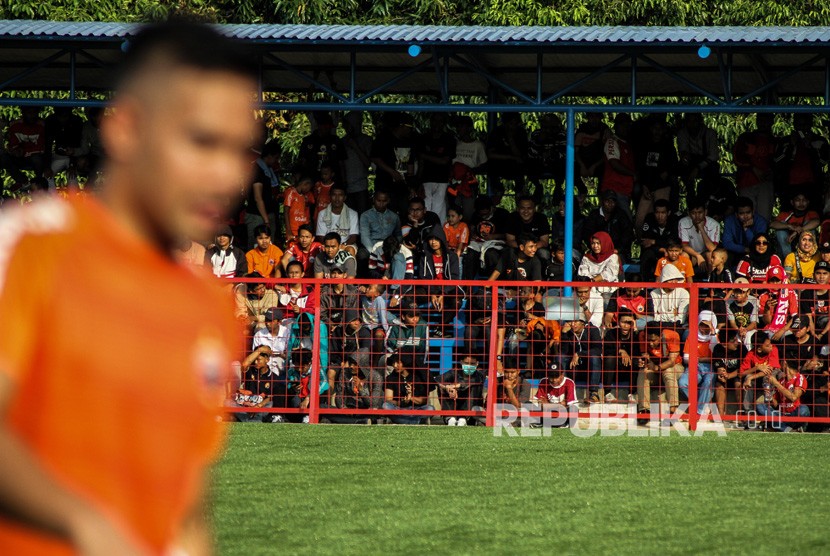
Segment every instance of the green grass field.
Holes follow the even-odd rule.
[[[825,435],[732,432],[722,439],[710,433],[702,437],[575,437],[563,429],[546,438],[497,438],[485,427],[322,426],[244,424],[232,426],[228,449],[215,477],[215,523],[220,555],[290,554],[504,554],[579,553],[583,554],[798,553],[829,553],[830,479],[826,470],[829,438]]]

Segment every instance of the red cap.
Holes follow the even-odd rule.
[[[772,278],[775,278],[782,282],[786,281],[786,274],[784,268],[780,266],[776,265],[771,267],[767,270],[766,277],[767,282]]]

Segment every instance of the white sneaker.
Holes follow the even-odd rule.
[[[452,417],[451,417],[449,418],[448,418],[446,423],[448,427],[449,426],[456,426],[458,421],[456,418]]]
[[[608,402],[612,402],[616,400],[616,398],[613,393],[609,392],[605,395],[605,401]]]
[[[466,426],[467,424],[467,419],[462,417],[457,420],[457,426]]]
[[[280,415],[272,415],[270,419],[271,423],[283,423],[284,421],[283,417]]]
[[[629,403],[637,403],[637,399],[636,395],[629,393],[627,398]]]
[[[302,423],[307,424],[309,423],[309,416],[307,415],[303,417]]]

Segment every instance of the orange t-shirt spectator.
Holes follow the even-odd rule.
[[[285,209],[284,213],[286,229],[286,243],[295,240],[300,226],[311,222],[309,211],[314,202],[314,197],[311,191],[313,184],[312,178],[305,177],[300,179],[296,185],[288,188],[285,192],[284,199],[284,203]]]
[[[468,225],[462,221],[462,215],[454,207],[447,210],[447,221],[443,227],[445,236],[447,240],[447,247],[455,251],[460,258],[470,241],[470,233]]]
[[[256,243],[255,247],[246,253],[246,259],[249,272],[257,272],[264,277],[280,277],[282,273],[281,270],[281,261],[283,256],[283,252],[280,248],[273,245],[270,238],[270,230],[267,226],[261,225],[254,230]]]
[[[657,263],[655,271],[655,276],[659,282],[663,268],[668,264],[672,264],[684,275],[687,283],[691,283],[694,275],[694,269],[691,261],[687,255],[683,253],[680,245],[671,241],[666,249],[667,256],[661,258]]]

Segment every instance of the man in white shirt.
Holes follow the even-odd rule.
[[[353,245],[356,251],[359,234],[359,218],[357,212],[345,205],[346,191],[344,187],[337,184],[330,189],[331,204],[318,214],[316,231],[317,241],[322,243],[327,233],[334,232],[340,235],[342,245]]]
[[[683,246],[683,250],[690,258],[695,268],[695,275],[707,273],[711,267],[711,254],[719,243],[721,232],[720,225],[717,221],[706,214],[706,200],[702,197],[688,198],[688,216],[681,219],[678,224],[678,234]]]

